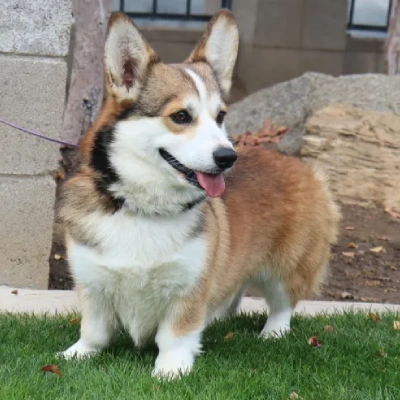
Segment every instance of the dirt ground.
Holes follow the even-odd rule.
[[[380,208],[367,209],[356,206],[342,206],[343,217],[338,244],[332,250],[332,255],[327,282],[322,288],[320,299],[393,303],[400,303],[400,219],[396,219],[387,214]],[[56,223],[53,247],[50,262],[50,289],[71,289],[73,285],[65,258],[62,228]],[[260,295],[255,289],[250,289],[248,295]]]

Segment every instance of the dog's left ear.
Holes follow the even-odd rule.
[[[221,10],[217,12],[208,25],[204,33],[200,42],[185,62],[206,62],[211,66],[214,71],[225,96],[228,95],[231,85],[233,71],[237,56],[239,41],[238,29],[233,16],[231,12],[227,10]]]
[[[108,26],[105,44],[104,60],[106,77],[107,91],[112,95],[120,102],[127,100],[136,100],[139,94],[142,83],[148,70],[149,65],[160,61],[157,55],[136,27],[130,17],[120,12],[112,14]]]

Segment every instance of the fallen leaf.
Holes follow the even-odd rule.
[[[55,260],[59,260],[63,259],[63,256],[60,255],[56,253],[55,255],[54,253],[54,258]]]
[[[381,350],[377,352],[377,357],[380,358],[384,358],[388,356],[388,354],[383,350]]]
[[[76,317],[75,317],[71,319],[70,322],[72,324],[77,324],[79,321],[80,320]]]
[[[16,289],[14,290],[12,290],[11,293],[15,295],[18,295],[18,290]]]
[[[394,218],[400,218],[400,213],[395,212],[389,207],[385,207],[384,211]]]
[[[291,400],[295,400],[299,399],[299,395],[295,392],[291,392],[293,393],[290,393],[289,398]]]
[[[324,327],[324,331],[327,332],[329,332],[330,333],[334,331],[334,327],[329,325],[327,325]]]
[[[384,289],[383,291],[385,294],[389,293],[389,289],[385,288],[387,289]]]
[[[50,364],[43,366],[40,370],[40,371],[45,372],[49,372],[54,373],[60,376],[62,376],[62,373],[58,367],[52,364]]]
[[[379,236],[378,239],[381,240],[386,241],[390,241],[390,238],[387,236]]]
[[[370,248],[369,251],[374,253],[378,253],[384,250],[385,249],[381,246],[377,246],[379,247]]]
[[[376,314],[371,312],[371,313],[368,314],[369,319],[375,321],[379,322],[382,321],[381,317],[377,316]]]
[[[347,248],[356,249],[358,248],[358,244],[357,246],[354,242],[349,242],[347,246]]]
[[[224,340],[231,340],[233,337],[233,333],[234,332],[230,331],[224,336]]]
[[[313,347],[322,347],[322,343],[319,341],[317,336],[311,336],[308,341],[308,344]]]
[[[371,287],[375,287],[380,285],[380,281],[378,280],[367,280],[365,283],[366,286]]]
[[[346,226],[346,230],[352,231],[356,229],[355,228],[354,226]]]
[[[400,330],[400,321],[394,321],[393,325],[393,329],[396,330]]]
[[[397,269],[397,267],[393,265],[389,267],[391,268],[390,269],[394,271],[398,270]]]
[[[353,258],[355,255],[355,253],[353,252],[342,252],[342,254],[343,256]]]
[[[349,292],[348,292],[345,291],[341,293],[341,299],[354,299],[354,295]]]

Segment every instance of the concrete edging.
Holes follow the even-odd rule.
[[[58,314],[77,313],[80,309],[78,299],[75,291],[49,290],[42,290],[20,289],[0,286],[0,313],[27,313],[55,315]],[[396,312],[400,313],[400,305],[375,303],[360,303],[325,301],[300,301],[296,307],[295,312],[297,314],[312,316],[319,314],[329,314],[342,313],[346,311],[383,312]],[[262,298],[246,297],[242,301],[240,307],[240,311],[248,313],[268,311],[268,307]]]

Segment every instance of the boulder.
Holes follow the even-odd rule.
[[[400,113],[400,77],[391,77],[380,74],[349,75],[336,78],[329,75],[317,73],[307,73],[298,78],[263,89],[232,105],[226,119],[226,126],[229,133],[234,135],[242,133],[247,130],[255,131],[261,128],[265,119],[270,118],[275,124],[288,126],[289,132],[285,139],[278,145],[278,150],[287,154],[299,154],[302,142],[302,138],[305,133],[305,125],[308,118],[321,109],[333,104],[342,103],[351,105],[358,108]]]
[[[301,154],[304,159],[320,164],[327,173],[330,179],[332,188],[343,203],[367,206],[377,203],[382,204],[389,209],[395,211],[400,211],[400,116],[391,113],[357,108],[349,105],[337,104],[321,109],[308,119]]]

